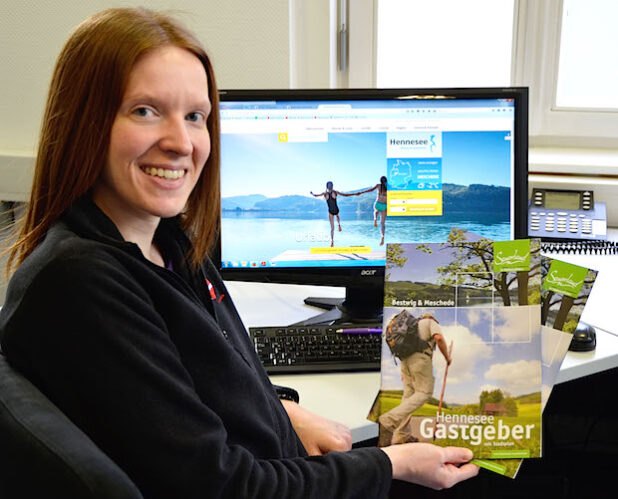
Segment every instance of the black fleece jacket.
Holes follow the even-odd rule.
[[[386,454],[374,447],[316,457],[308,457],[250,343],[240,319],[214,266],[208,260],[199,272],[193,271],[182,262],[188,243],[174,219],[162,220],[155,236],[156,243],[175,270],[162,269],[145,259],[136,244],[125,242],[113,222],[87,198],[72,206],[13,276],[8,288],[6,302],[0,313],[0,342],[9,362],[35,384],[132,478],[146,498],[203,498],[210,497],[311,498],[384,497],[388,492],[392,470]]]

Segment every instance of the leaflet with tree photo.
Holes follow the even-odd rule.
[[[571,342],[573,332],[576,328],[596,279],[597,271],[574,265],[541,255],[542,273],[542,312],[541,316],[542,324],[541,328],[542,352],[542,409],[544,410]],[[521,460],[475,460],[475,463],[487,469],[511,478],[515,478],[521,466]]]
[[[540,247],[538,240],[492,241],[457,241],[450,239],[445,243],[387,245],[381,388],[368,417],[380,424],[379,445],[421,441],[447,446],[454,445],[471,448],[476,458],[490,459],[540,457],[541,417],[541,280]]]
[[[570,264],[541,255],[542,284],[541,301],[542,385],[542,411],[544,409],[559,373],[560,367],[567,352],[575,329],[591,291],[597,275],[597,271]],[[521,466],[522,460],[507,459],[485,460],[476,459],[475,463],[487,469],[514,479]],[[470,241],[490,241],[490,240],[458,228],[453,228],[448,239],[451,243]]]

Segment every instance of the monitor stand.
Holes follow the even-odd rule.
[[[352,285],[346,286],[346,298],[309,297],[304,300],[305,304],[327,310],[323,313],[291,325],[294,326],[331,325],[351,323],[358,324],[377,325],[381,326],[382,320],[384,293],[382,281],[379,285],[365,285],[359,286]]]

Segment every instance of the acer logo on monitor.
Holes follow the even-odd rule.
[[[360,276],[372,276],[376,274],[377,270],[373,269],[374,270],[362,270],[360,274],[362,275]]]

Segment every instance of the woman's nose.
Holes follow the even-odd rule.
[[[193,146],[189,132],[187,128],[186,120],[173,117],[167,120],[163,138],[161,139],[160,144],[161,148],[166,151],[171,152],[177,155],[182,156],[190,155],[193,150]]]

